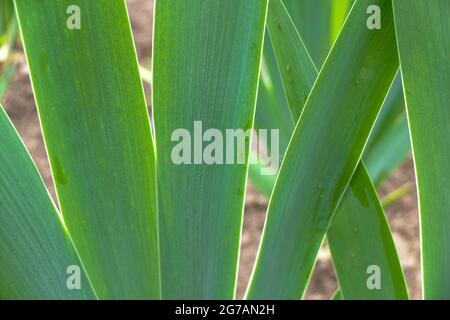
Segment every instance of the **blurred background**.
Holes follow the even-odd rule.
[[[13,11],[7,0],[0,0],[3,7],[0,7],[0,100],[25,143],[41,174],[52,196],[56,200],[55,192],[43,141],[25,57],[20,42],[16,41],[17,25],[9,17]],[[379,195],[383,202],[410,291],[410,298],[421,299],[420,276],[420,255],[419,228],[414,171],[411,155],[405,153],[398,166],[378,187]],[[242,297],[250,274],[258,247],[261,231],[264,223],[268,199],[249,182],[247,189],[238,286],[238,298]],[[152,53],[153,0],[127,0],[139,61],[143,68],[149,69]],[[331,297],[338,286],[326,240],[319,254],[312,280],[306,295],[306,299],[327,299]],[[144,82],[149,110],[151,110],[151,89],[148,83]],[[322,1],[336,1],[334,0],[318,0]]]

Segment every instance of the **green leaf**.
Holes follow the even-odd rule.
[[[404,162],[410,151],[410,145],[409,130],[406,117],[404,110],[404,105],[403,92],[400,72],[398,72],[384,103],[382,109],[365,148],[363,159],[372,180],[377,187],[388,177],[391,172]]]
[[[384,0],[372,1],[360,0],[354,5],[349,17],[309,96],[282,165],[270,203],[263,238],[247,295],[248,298],[299,298],[303,295],[313,264],[334,212],[356,168],[371,129],[398,67],[391,6],[390,1]],[[366,9],[371,4],[379,5],[382,9],[384,20],[383,29],[374,31],[366,29]]]
[[[260,173],[269,170],[269,166],[261,161],[257,161],[256,163],[249,165],[249,177],[253,186],[261,193],[267,197],[270,197],[276,180],[276,175],[264,175]],[[250,157],[259,157],[254,153],[252,153]]]
[[[263,55],[255,116],[254,125],[255,129],[271,130],[276,129],[279,133],[279,144],[280,158],[282,158],[287,147],[295,125],[287,101],[272,45],[268,32],[266,32],[264,42]],[[267,167],[261,162],[249,165],[249,171],[248,175],[251,183],[257,190],[268,197],[270,196],[276,176],[266,175],[261,174],[261,168]],[[271,146],[267,146],[268,152],[271,152]]]
[[[404,106],[403,91],[401,79],[401,72],[398,72],[396,76],[388,94],[386,98],[381,111],[377,119],[377,121],[372,131],[369,139],[365,148],[365,154],[370,153],[371,149],[381,140],[383,139],[383,135],[392,127],[396,124],[397,120],[404,115]]]
[[[423,1],[419,0],[394,0],[395,23],[402,74],[414,157],[418,190],[421,225],[423,288],[425,299],[450,299],[450,218],[449,214],[450,202],[449,192],[450,188],[450,111],[449,107],[450,95],[450,61],[449,57],[450,47],[450,2],[446,0]]]
[[[11,21],[13,19],[14,15],[14,5],[12,0],[4,0],[0,1],[0,38],[5,35],[10,27]],[[1,45],[1,40],[0,43]]]
[[[267,23],[281,76],[286,93],[286,95],[293,119],[297,120],[308,97],[317,75],[317,71],[312,60],[307,51],[304,44],[295,27],[293,31],[289,33],[289,28],[293,28],[294,24],[281,1],[275,0],[273,4],[269,4],[269,15]]]
[[[342,300],[342,295],[340,289],[338,288],[330,298],[330,300]]]
[[[16,6],[37,104],[54,180],[63,216],[99,298],[104,299],[152,299],[160,297],[156,214],[154,152],[148,115],[126,8],[124,0],[21,0],[16,2]],[[76,18],[77,11],[68,7],[76,4],[80,8],[81,29],[69,28]]]
[[[14,5],[12,0],[2,0],[0,3],[0,63],[4,63],[8,64],[11,52],[14,48],[15,43],[17,39],[18,29],[17,22],[15,18],[14,11]],[[0,70],[2,69],[0,66]]]
[[[390,173],[405,161],[410,151],[409,130],[406,117],[402,116],[394,123],[392,127],[386,129],[382,136],[372,148],[369,152],[364,155],[364,162],[371,178],[375,185],[378,186],[388,177]]]
[[[330,45],[332,46],[337,38],[342,27],[350,9],[354,1],[352,0],[332,0],[331,7],[331,26]]]
[[[268,33],[266,33],[264,43],[262,64],[260,78],[254,125],[256,129],[276,129],[280,130],[279,145],[280,150],[286,150],[288,144],[294,128],[294,123],[292,117],[286,98],[282,81],[280,77],[276,60],[271,41]]]
[[[376,186],[380,185],[388,175],[405,160],[410,150],[409,133],[405,117],[403,113],[404,107],[401,77],[399,72],[388,94],[366,147],[364,157],[368,172]],[[280,60],[280,69],[284,75],[284,82],[288,91],[286,96],[291,97],[290,105],[294,106],[293,113],[298,117],[306,96],[305,92],[311,87],[311,68],[309,63],[310,59],[308,54],[300,44],[294,45],[299,40],[294,33],[285,33],[285,37],[278,37],[278,50],[277,54]],[[255,123],[259,128],[276,128],[280,130],[281,141],[280,146],[283,155],[285,150],[284,137],[292,134],[290,122],[291,117],[280,118],[285,112],[285,107],[278,102],[286,98],[278,97],[273,92],[282,91],[268,79],[270,73],[269,79],[279,77],[271,64],[265,63],[271,67],[263,68],[260,86]],[[339,31],[341,26],[337,22],[342,24],[351,2],[334,0],[330,2],[333,7],[333,28]],[[251,166],[249,176],[253,185],[267,196],[271,193],[268,189],[269,180],[267,176],[260,176],[258,169]],[[264,62],[276,59],[271,53],[271,39],[265,39]],[[281,23],[286,28],[290,21],[289,16],[286,22],[272,21],[272,29],[281,27]],[[298,70],[290,65],[295,63],[299,65],[298,75],[292,74]],[[264,84],[269,82],[270,93]],[[298,25],[304,25],[305,21],[298,21]],[[289,72],[285,72],[284,68],[288,68]],[[299,93],[303,92],[303,96]]]
[[[401,77],[399,72],[386,99],[366,147],[364,157],[368,171],[376,186],[380,185],[388,175],[405,160],[410,150],[409,135],[406,118],[403,113],[404,107]],[[266,38],[264,49],[264,63],[269,66],[262,70],[255,124],[259,128],[278,128],[280,132],[280,150],[285,150],[284,137],[292,135],[292,131],[289,117],[280,117],[285,114],[285,108],[279,103],[286,98],[277,96],[273,92],[281,92],[277,83],[272,85],[271,79],[279,78],[277,68],[273,67],[275,59],[272,50],[271,40]],[[278,54],[281,60],[281,69],[287,66],[291,74],[284,72],[285,76],[284,82],[291,97],[290,105],[295,106],[293,111],[296,116],[303,105],[301,92],[306,92],[305,88],[311,85],[310,73],[304,68],[308,68],[307,63],[310,59],[308,54],[292,45],[292,41],[297,41],[292,34],[287,33],[284,38],[279,37]],[[331,27],[331,44],[333,44],[351,5],[353,1],[341,0],[331,0],[312,3],[304,2],[303,6],[307,3],[312,15],[322,11],[319,6],[332,6]],[[266,196],[270,196],[270,191],[267,195],[267,177],[259,175],[257,168],[251,169],[249,175],[252,182],[259,190],[263,190]],[[314,38],[322,39],[328,35],[319,34],[320,28],[311,28],[310,24],[316,25],[314,21],[299,16],[296,23],[302,30],[309,30],[315,33]],[[291,71],[296,69],[288,65],[299,58],[302,66],[301,71],[306,78],[300,80],[300,85],[296,83]],[[284,0],[294,12],[289,12],[295,16],[299,2],[294,3],[289,0]],[[273,29],[281,23],[275,20]],[[265,84],[269,82],[270,94]],[[402,120],[401,124],[397,121],[401,114]],[[299,85],[298,92],[294,89]],[[287,54],[289,50],[294,52]]]
[[[343,198],[331,225],[332,236],[328,238],[330,246],[334,248],[332,252],[338,266],[337,273],[346,299],[380,299],[407,298],[407,292],[400,264],[384,213],[364,166],[360,164]],[[268,23],[275,49],[288,48],[291,54],[285,55],[282,50],[276,50],[280,66],[290,65],[290,68],[280,69],[284,76],[287,95],[295,96],[295,92],[299,90],[310,90],[309,79],[316,76],[317,72],[312,63],[301,40],[281,1],[275,0],[270,3]],[[402,103],[394,103],[399,101],[397,93],[401,93],[401,84],[398,76],[385,104],[385,110],[377,122],[378,134],[373,140],[383,140],[377,136],[382,134],[381,129],[392,123],[390,113],[401,111]],[[366,271],[367,267],[375,263],[384,270],[382,290],[375,293],[367,289],[366,282],[360,280],[368,277]],[[269,180],[261,178],[258,183],[266,188],[262,190],[267,192]],[[286,81],[288,74],[298,74],[293,83]],[[297,103],[292,109],[298,108],[297,114],[301,113]],[[373,238],[380,238],[381,242],[373,242]],[[360,188],[362,192],[353,191],[356,187]],[[358,235],[354,234],[354,230],[359,230]],[[370,234],[367,238],[360,236]],[[305,61],[309,61],[310,65],[306,65]],[[296,99],[288,99],[291,103]],[[340,234],[345,238],[340,240]],[[347,274],[350,268],[352,273]],[[366,199],[366,189],[368,194]]]
[[[196,139],[193,133],[194,121],[201,121],[203,130],[215,128],[225,135],[225,129],[248,129],[253,127],[253,121],[267,4],[267,0],[247,1],[236,0],[218,1],[214,0],[196,1],[174,0],[156,2],[153,71],[153,103],[156,134],[159,190],[159,214],[162,294],[162,298],[217,299],[230,299],[234,296],[246,182],[247,164],[223,165],[219,164],[203,165],[190,164],[176,165],[171,158],[172,148],[182,142],[172,141],[171,136],[176,129],[185,129]],[[248,160],[249,144],[247,140],[244,158]]]
[[[10,83],[16,67],[16,63],[10,63],[5,69],[1,75],[0,73],[0,102],[2,101],[5,96],[6,93]]]
[[[332,3],[335,1],[343,1],[341,0],[284,0],[287,9],[306,46],[314,61],[316,66],[321,67],[330,50],[332,42],[330,43],[332,28],[331,24],[332,20]]]
[[[72,242],[35,166],[13,126],[2,107],[0,106],[0,251],[0,299],[96,299]],[[81,284],[81,290],[69,290],[67,286],[68,277],[72,274],[67,274],[67,269],[71,266],[76,266],[80,268]]]
[[[390,230],[385,217],[384,212],[367,172],[361,163],[355,173],[338,208],[327,233],[327,237],[343,299],[358,299],[362,300],[387,299],[409,299],[404,278]],[[379,288],[374,290],[370,285],[377,285],[377,275],[379,279]]]

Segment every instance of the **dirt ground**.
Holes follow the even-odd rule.
[[[55,193],[44,146],[29,78],[29,73],[25,59],[21,54],[17,70],[4,102],[5,108],[20,134],[37,165],[51,194],[55,198]],[[420,274],[418,215],[417,208],[417,200],[414,188],[400,201],[387,210],[387,214],[409,287],[411,299],[421,299]],[[254,259],[256,254],[267,207],[267,199],[257,193],[250,185],[247,191],[239,275],[238,296],[241,298],[250,274]],[[151,54],[152,0],[127,0],[140,63],[145,66],[149,66]],[[324,247],[320,253],[306,299],[328,299],[333,293],[337,286],[328,248]],[[407,182],[415,183],[412,161],[410,159],[397,170],[381,189],[381,197]],[[149,101],[150,88],[146,85],[145,89]]]

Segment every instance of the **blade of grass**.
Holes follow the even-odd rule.
[[[0,299],[95,299],[95,295],[68,234],[35,166],[2,106],[0,106],[0,247]],[[69,276],[67,269],[71,266],[76,266],[80,268],[81,284],[80,290],[69,290],[67,283]]]
[[[217,299],[229,299],[234,297],[246,179],[247,164],[223,165],[219,164],[207,165],[174,164],[171,158],[172,148],[177,143],[170,143],[173,130],[184,128],[191,132],[195,121],[202,121],[203,130],[214,128],[225,134],[226,129],[252,129],[266,13],[267,1],[216,0],[196,1],[174,0],[156,2],[153,71],[153,105],[156,133],[159,191],[159,214],[162,292],[162,298]],[[249,151],[247,143],[244,159],[248,159]]]
[[[417,181],[421,224],[423,291],[425,299],[450,299],[450,218],[449,214],[450,200],[448,193],[450,189],[450,122],[450,92],[449,88],[450,80],[450,2],[446,0],[423,1],[419,0],[394,0],[395,25],[408,115]]]
[[[384,14],[384,28],[374,32],[366,29],[366,8],[370,5],[369,1],[361,0],[354,5],[350,17],[332,51],[313,88],[297,126],[286,155],[269,206],[268,215],[256,264],[247,293],[247,298],[300,298],[303,294],[316,256],[335,209],[356,167],[371,129],[398,67],[390,1],[384,0],[375,1]]]
[[[16,6],[44,136],[61,209],[66,224],[82,258],[99,298],[106,299],[154,299],[160,297],[156,216],[154,153],[147,110],[128,18],[124,0],[41,0],[16,0]],[[79,6],[81,15],[81,29],[69,29],[66,24],[68,7],[75,3]]]

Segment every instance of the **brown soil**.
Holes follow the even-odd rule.
[[[18,67],[4,102],[5,108],[20,134],[37,165],[51,194],[55,197],[54,189],[40,128],[29,78],[29,73],[24,56],[20,54]],[[403,199],[387,210],[388,218],[391,226],[410,290],[411,298],[416,299],[421,299],[419,249],[419,240],[417,200],[414,188]],[[250,275],[254,259],[256,254],[267,207],[267,199],[260,195],[250,186],[247,191],[238,286],[238,297],[242,297],[246,283]],[[152,24],[152,1],[140,0],[127,0],[139,58],[142,65],[149,66],[151,54]],[[306,299],[328,299],[333,293],[337,286],[328,248],[324,247],[320,252],[310,286],[307,293]],[[381,196],[385,195],[406,182],[414,183],[414,172],[411,159],[397,170],[381,189]],[[145,87],[149,103],[149,88]]]

